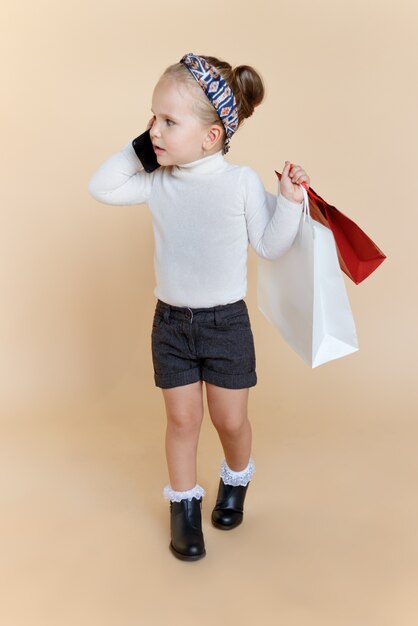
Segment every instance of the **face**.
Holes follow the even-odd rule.
[[[222,148],[222,142],[217,140],[223,137],[221,127],[214,125],[204,126],[192,109],[193,95],[185,85],[167,77],[162,77],[157,84],[153,92],[151,112],[154,116],[154,121],[150,131],[150,135],[158,161],[161,166],[188,163],[205,157],[218,151]],[[158,150],[157,146],[162,149]]]

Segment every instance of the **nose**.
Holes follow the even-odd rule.
[[[150,129],[150,134],[152,138],[160,136],[160,130],[157,122],[155,118]]]

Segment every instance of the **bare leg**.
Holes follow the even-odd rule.
[[[167,464],[171,488],[177,491],[185,491],[193,488],[197,482],[196,458],[198,442],[203,415],[202,380],[195,383],[168,389],[162,389],[165,403],[167,419],[166,436],[165,440]]]
[[[226,461],[230,469],[234,471],[241,471],[247,467],[250,458],[252,441],[252,432],[247,412],[249,389],[227,389],[206,383],[207,400],[211,419],[218,432],[224,452]]]

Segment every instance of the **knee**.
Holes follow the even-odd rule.
[[[228,415],[222,419],[218,419],[212,420],[218,432],[221,433],[225,436],[233,438],[240,435],[245,428],[249,426],[248,420],[246,416],[238,415]]]
[[[203,416],[200,412],[176,412],[168,415],[168,425],[171,430],[179,434],[186,436],[200,430],[201,425]]]

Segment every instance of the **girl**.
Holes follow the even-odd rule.
[[[169,483],[164,489],[164,497],[170,501],[171,552],[181,560],[197,560],[206,554],[201,522],[201,508],[204,489],[197,483],[196,455],[203,414],[203,380],[211,419],[219,435],[224,454],[216,503],[211,518],[214,526],[228,531],[242,523],[244,499],[255,469],[251,456],[252,434],[247,412],[249,388],[257,384],[253,337],[245,298],[247,285],[246,271],[248,244],[261,256],[274,260],[291,246],[296,235],[301,215],[303,195],[299,185],[311,181],[302,167],[285,162],[277,197],[267,193],[258,175],[249,167],[232,164],[224,160],[232,135],[264,98],[263,80],[255,69],[246,65],[235,67],[214,57],[188,54],[165,70],[154,88],[151,111],[153,115],[147,126],[158,163],[157,169],[149,173],[144,170],[131,141],[104,162],[90,180],[88,191],[98,201],[114,205],[147,203],[152,213],[155,244],[156,305],[151,337],[155,385],[162,389],[167,419],[165,444]]]

